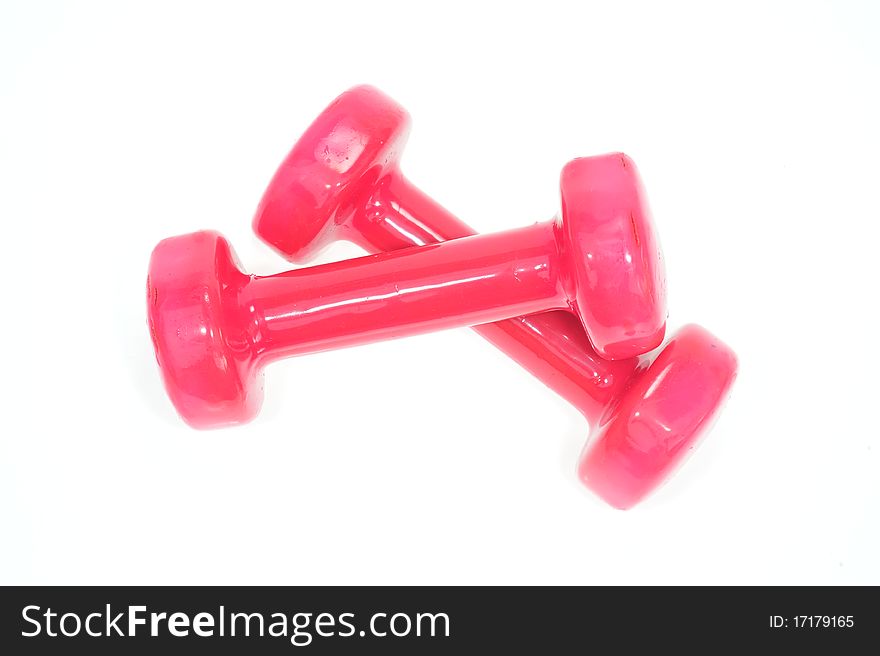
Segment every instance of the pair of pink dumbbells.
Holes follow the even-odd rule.
[[[217,232],[203,231],[162,240],[152,252],[147,285],[149,328],[168,394],[182,418],[197,429],[249,422],[262,404],[262,367],[275,359],[459,326],[471,326],[583,412],[594,429],[578,464],[579,479],[608,502],[619,508],[631,507],[669,476],[705,432],[726,397],[736,375],[737,359],[728,347],[704,329],[691,324],[674,335],[651,363],[641,356],[662,344],[666,322],[665,281],[659,247],[636,167],[626,155],[614,154],[572,160],[561,174],[562,211],[555,220],[482,237],[413,186],[400,174],[399,161],[409,130],[409,115],[396,103],[373,87],[355,87],[335,99],[306,131],[275,174],[257,210],[253,226],[258,235],[291,261],[305,261],[335,239],[351,240],[375,255],[262,277],[243,273],[228,242]]]

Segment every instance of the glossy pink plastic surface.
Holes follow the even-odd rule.
[[[696,446],[696,441],[711,424],[727,396],[736,376],[738,360],[729,348],[699,326],[689,325],[679,331],[664,348],[646,374],[636,378],[626,392],[607,411],[594,429],[594,434],[581,457],[578,473],[582,481],[611,504],[620,508],[630,508],[665,479]]]
[[[559,233],[552,242],[545,240],[543,248],[558,249],[565,269],[561,272],[570,307],[578,313],[597,352],[607,359],[622,359],[645,353],[662,343],[666,320],[665,283],[661,255],[640,178],[633,162],[623,154],[574,159],[563,170],[561,177],[562,214],[557,221]],[[390,187],[400,176],[398,163],[408,132],[409,118],[404,109],[372,87],[356,87],[336,99],[307,130],[279,168],[262,199],[253,225],[259,236],[285,256],[301,259],[313,255],[334,239],[342,237],[359,241],[360,228],[380,215],[389,222],[395,210],[407,217],[406,196],[398,197]],[[437,238],[422,240],[416,236],[416,243],[437,242]],[[423,223],[426,233],[433,230]]]
[[[253,224],[258,234],[292,261],[306,261],[334,239],[348,239],[375,253],[474,235],[473,230],[411,184],[400,172],[397,161],[406,136],[408,116],[394,101],[371,87],[356,87],[336,99],[311,126],[279,168],[261,202]],[[635,411],[648,422],[655,406],[638,408],[636,388],[650,389],[655,380],[663,381],[668,361],[684,356],[684,349],[664,350],[653,366],[638,358],[610,361],[597,356],[577,319],[568,312],[548,312],[477,326],[473,328],[580,410],[595,428],[578,471],[585,484],[614,506],[627,509],[658,485],[680,462],[679,454],[697,443],[712,417],[719,410],[726,386],[715,395],[703,393],[706,381],[699,370],[688,369],[670,385],[656,388],[651,398],[658,401],[662,392],[674,400],[694,395],[692,405],[681,404],[678,415],[668,412],[663,419],[666,430],[652,442],[644,439],[640,448],[627,440],[627,430],[636,423],[629,420]],[[691,326],[670,341],[670,346],[687,336],[689,362],[723,353],[727,363],[726,375],[731,382],[737,369],[733,352],[704,330]],[[332,161],[352,162],[344,176],[326,166],[324,149],[314,144],[335,143]],[[347,134],[350,151],[332,134]],[[662,448],[673,442],[681,446],[674,452]],[[630,416],[619,408],[631,408]]]
[[[148,276],[148,314],[157,355],[169,391],[180,413],[194,426],[203,427],[243,421],[252,416],[258,406],[256,370],[269,360],[442,329],[496,321],[507,317],[572,306],[580,283],[589,284],[588,274],[572,265],[579,247],[566,241],[579,238],[577,226],[563,230],[559,223],[548,222],[500,233],[470,237],[363,257],[264,277],[246,276],[238,267],[230,246],[220,234],[205,231],[163,240],[154,250]],[[602,157],[601,162],[619,168],[619,157]]]

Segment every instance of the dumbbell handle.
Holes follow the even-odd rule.
[[[541,311],[569,307],[570,290],[565,289],[566,276],[553,221],[504,232],[470,237],[286,272],[266,277],[251,276],[235,293],[241,310],[247,314],[239,325],[254,326],[250,341],[257,350],[256,355],[274,359],[454,327],[468,326]]]
[[[618,396],[640,366],[639,358],[611,361],[599,357],[591,345],[578,318],[567,311],[551,311],[475,326],[474,330],[583,412],[589,421],[595,422],[611,401]],[[471,228],[409,182],[398,170],[383,179],[380,187],[363,210],[355,214],[350,223],[344,225],[345,237],[370,252],[384,252],[476,235]]]

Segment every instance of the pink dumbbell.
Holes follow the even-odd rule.
[[[476,330],[579,409],[594,427],[578,468],[580,479],[613,506],[630,508],[664,480],[694,446],[718,412],[736,375],[737,363],[732,350],[699,326],[687,326],[674,336],[651,365],[637,358],[611,361],[598,357],[576,318],[568,312],[548,312],[477,326]],[[304,134],[277,171],[260,204],[253,224],[257,234],[291,261],[304,262],[336,238],[350,240],[373,252],[390,251],[474,235],[471,229],[415,187],[400,173],[399,160],[409,129],[409,116],[398,104],[372,87],[355,87],[334,100]],[[595,230],[580,242],[588,266],[602,257],[607,266],[631,260],[640,252],[655,261],[657,254],[652,232],[650,249],[646,249],[635,219],[647,210],[641,204],[631,223],[633,239],[628,240],[613,230],[626,230],[627,207],[615,198],[619,190],[591,170],[583,184],[607,193],[594,193],[578,214],[599,210],[619,220],[606,222],[607,230]],[[649,301],[663,292],[661,285],[643,286],[644,277],[621,274],[622,285],[612,285],[603,295],[606,323],[613,331],[615,299]],[[624,156],[619,156],[620,166],[636,175],[634,165]],[[563,215],[574,209],[566,200],[563,178]]]
[[[545,309],[594,307],[579,316],[606,352],[629,355],[653,349],[663,338],[665,313],[656,246],[649,217],[644,213],[635,169],[618,155],[575,160],[563,169],[564,219],[495,234],[476,236],[263,277],[242,274],[227,242],[218,233],[200,232],[164,240],[153,250],[148,279],[149,319],[158,359],[169,392],[181,414],[194,426],[205,427],[249,420],[258,409],[258,371],[272,359],[458,326],[472,325]],[[588,265],[580,247],[598,233],[612,235]],[[619,238],[630,256],[619,262],[608,255]],[[622,301],[608,307],[608,287],[620,287]],[[644,294],[622,293],[634,289],[646,290]]]

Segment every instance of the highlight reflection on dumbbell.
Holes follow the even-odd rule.
[[[553,311],[477,326],[473,328],[579,409],[594,429],[577,471],[583,482],[615,507],[631,507],[664,480],[701,437],[725,399],[736,372],[736,357],[722,342],[698,326],[688,326],[673,337],[651,366],[637,358],[609,361],[597,356],[577,319],[568,312]],[[348,239],[375,253],[474,235],[473,230],[413,185],[401,174],[399,162],[409,129],[409,116],[399,104],[370,86],[353,87],[333,101],[309,127],[279,167],[257,210],[253,225],[258,235],[291,261],[304,262],[335,239]],[[622,241],[618,258],[627,259]]]
[[[166,239],[153,250],[148,279],[148,316],[157,356],[169,392],[180,414],[196,428],[249,421],[258,410],[262,390],[257,377],[262,365],[273,359],[452,327],[476,324],[549,309],[581,309],[607,298],[606,289],[625,285],[619,293],[629,295],[633,277],[639,278],[638,288],[651,290],[644,298],[580,314],[589,334],[593,316],[616,317],[614,324],[603,321],[598,332],[605,350],[628,356],[655,348],[662,340],[665,322],[663,285],[651,223],[643,207],[636,171],[617,155],[575,160],[565,167],[561,179],[564,208],[562,219],[495,234],[472,237],[262,277],[244,275],[224,237],[208,231]],[[623,234],[628,256],[618,263],[620,248],[613,237]],[[582,245],[597,242],[609,251],[594,247],[585,253]],[[592,236],[605,233],[613,236],[603,241]]]

